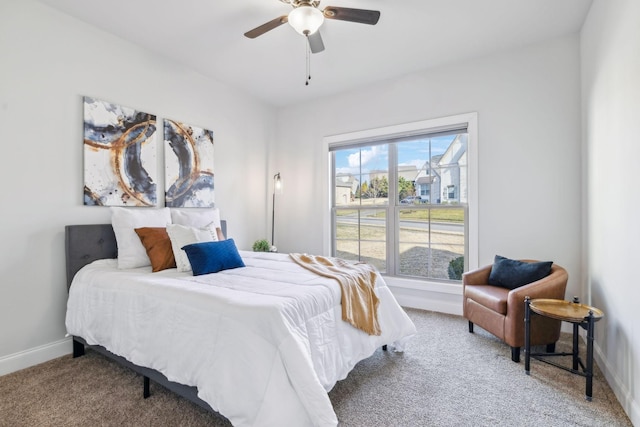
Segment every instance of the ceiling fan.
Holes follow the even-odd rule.
[[[279,0],[290,5],[294,8],[289,14],[278,17],[245,33],[246,37],[253,39],[287,22],[300,34],[306,36],[309,44],[309,48],[312,53],[318,53],[324,50],[324,45],[319,30],[325,19],[332,19],[374,25],[378,22],[380,15],[379,11],[328,6],[323,10],[318,8],[320,0]]]

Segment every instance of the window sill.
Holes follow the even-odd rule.
[[[426,280],[403,278],[387,276],[383,275],[383,277],[388,286],[398,288],[410,289],[433,292],[456,295],[462,295],[462,283],[445,283]]]
[[[393,277],[384,277],[385,282],[397,301],[402,307],[413,308],[456,315],[462,315],[462,284],[453,284],[423,280]]]

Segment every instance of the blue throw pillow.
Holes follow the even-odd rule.
[[[526,262],[509,259],[496,254],[489,278],[489,284],[495,286],[506,288],[511,290],[536,281],[542,279],[550,274],[553,262],[549,261],[541,262]]]
[[[246,267],[238,251],[233,239],[225,239],[227,240],[196,243],[187,245],[182,248],[186,253],[192,268],[194,276],[218,272],[223,270],[244,267]]]

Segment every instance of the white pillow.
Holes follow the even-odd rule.
[[[118,251],[118,268],[122,269],[142,267],[151,265],[146,251],[134,229],[142,227],[166,227],[167,223],[171,223],[171,217],[169,208],[161,208],[157,209],[149,208],[135,208],[111,207],[111,219],[114,232],[116,239]]]
[[[215,208],[200,209],[194,208],[185,208],[181,209],[177,208],[171,208],[171,223],[186,226],[200,228],[207,228],[211,230],[213,235],[216,236],[216,228],[221,228],[221,223],[219,209]]]
[[[212,241],[216,241],[217,239],[215,232],[212,233],[209,229],[203,228],[190,227],[178,224],[167,224],[166,229],[170,239],[172,248],[178,271],[187,272],[192,270],[190,262],[186,253],[182,248],[188,244]]]

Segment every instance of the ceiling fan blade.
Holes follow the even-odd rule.
[[[257,37],[283,24],[288,22],[288,17],[286,14],[266,23],[255,28],[243,34],[247,37],[252,39]]]
[[[321,35],[319,30],[307,37],[310,49],[313,54],[321,52],[325,49]]]
[[[365,24],[374,25],[377,23],[380,17],[380,12],[372,10],[358,9],[339,7],[327,6],[323,12],[325,18],[330,19],[341,20]]]

